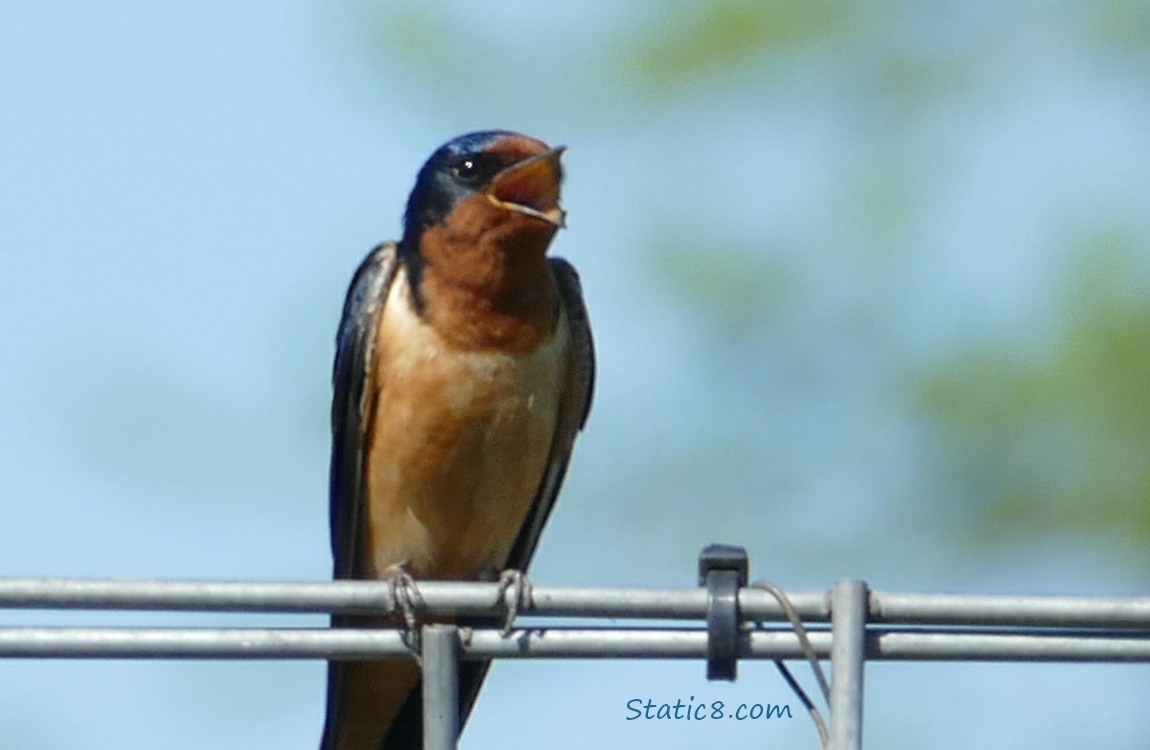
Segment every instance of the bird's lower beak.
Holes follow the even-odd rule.
[[[514,164],[496,175],[486,192],[487,198],[497,205],[524,214],[542,219],[560,227],[565,224],[565,212],[559,207],[559,196],[562,173],[560,158],[566,147],[559,146]]]

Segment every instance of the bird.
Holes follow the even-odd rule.
[[[347,292],[337,336],[333,380],[330,522],[335,579],[420,580],[492,580],[502,572],[525,573],[559,493],[577,436],[588,418],[595,379],[595,355],[579,274],[567,260],[548,256],[548,248],[567,217],[560,205],[563,148],[508,130],[487,130],[460,135],[437,149],[420,169],[405,209],[401,240],[377,245],[359,266]],[[380,661],[329,661],[326,717],[320,750],[415,750],[422,747],[422,694],[419,669],[414,659]],[[460,664],[460,725],[466,721],[488,668],[487,661]],[[398,626],[402,619],[333,614],[332,627]]]

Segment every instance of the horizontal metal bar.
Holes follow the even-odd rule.
[[[923,594],[881,592],[872,592],[868,621],[875,622],[934,625],[970,625],[1016,627],[1150,629],[1150,597],[1050,596]]]
[[[0,627],[0,658],[320,659],[359,660],[406,656],[410,653],[401,632],[394,629],[172,628],[76,628]],[[1150,662],[1150,638],[1125,635],[1098,636],[906,631],[871,628],[866,637],[867,660],[1050,661]],[[504,638],[496,628],[468,631],[464,627],[461,651],[462,658],[701,659],[706,656],[707,634],[703,628],[564,628],[516,629]],[[739,653],[741,659],[802,659],[800,643],[791,630],[775,629],[745,632],[741,638]],[[808,634],[819,658],[829,657],[831,634],[823,629]]]
[[[336,612],[348,614],[391,613],[387,584],[373,581],[287,582],[180,581],[25,578],[0,578],[0,608],[169,610],[176,611],[291,612]],[[705,590],[698,588],[659,589],[653,588],[569,588],[533,586],[531,609],[520,606],[521,613],[534,615],[618,618],[704,619],[708,602]],[[498,583],[419,581],[418,586],[425,613],[437,615],[503,615],[515,592],[503,591]],[[759,590],[743,590],[756,620],[783,620],[782,609],[773,598]],[[828,619],[823,593],[792,594],[801,614],[815,621]]]
[[[1150,662],[1150,638],[1127,634],[1102,636],[1082,635],[1050,635],[1007,633],[968,633],[946,631],[942,632],[880,632],[868,634],[867,659],[910,661],[1052,662]]]
[[[288,582],[186,581],[29,578],[0,578],[0,608],[169,610],[178,611],[385,613],[391,611],[386,583],[362,581]],[[1102,597],[923,594],[871,592],[868,619],[871,623],[1021,627],[1150,629],[1150,597]],[[532,607],[519,610],[532,616],[655,619],[704,619],[708,600],[702,588],[586,588],[534,586]],[[492,583],[427,581],[418,583],[427,614],[462,615],[501,615],[513,594]],[[777,601],[765,591],[753,587],[739,590],[739,606],[747,621],[777,622],[786,619]],[[829,621],[827,592],[788,592],[788,596],[805,622]]]

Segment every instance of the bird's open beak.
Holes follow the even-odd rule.
[[[495,176],[486,192],[487,197],[495,204],[513,211],[542,219],[562,228],[565,223],[565,212],[559,207],[559,196],[562,173],[560,158],[566,147],[560,146],[528,158],[505,169]]]

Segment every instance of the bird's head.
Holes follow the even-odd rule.
[[[537,139],[507,131],[481,131],[457,137],[439,148],[421,168],[408,202],[401,245],[405,253],[426,255],[422,244],[428,241],[478,247],[494,242],[504,245],[510,250],[537,250],[543,254],[557,230],[564,225],[565,214],[559,204],[562,169],[560,161],[563,147],[552,148]]]

